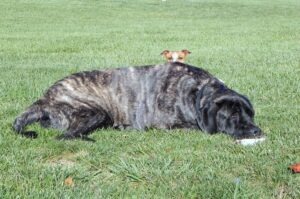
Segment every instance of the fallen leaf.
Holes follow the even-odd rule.
[[[74,185],[73,178],[69,176],[69,177],[66,178],[64,182],[65,185],[71,187],[75,186]]]
[[[295,163],[297,164],[294,164],[288,167],[292,170],[293,173],[300,173],[300,163]]]

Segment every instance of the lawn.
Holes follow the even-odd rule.
[[[60,0],[0,0],[0,191],[0,198],[213,198],[300,198],[300,174],[293,174],[287,169],[289,165],[300,161],[300,0],[294,0],[143,0],[78,0],[74,1]],[[36,125],[29,127],[39,133],[39,138],[32,140],[24,138],[13,133],[11,126],[15,117],[34,101],[41,96],[46,89],[57,80],[77,71],[163,63],[163,59],[159,54],[165,49],[180,50],[185,48],[192,52],[187,61],[188,63],[205,69],[225,81],[227,85],[250,98],[256,110],[256,121],[268,137],[265,143],[254,146],[246,147],[234,144],[234,139],[222,134],[208,135],[199,131],[184,131],[180,130],[166,131],[152,129],[146,132],[133,131],[99,130],[90,136],[97,141],[93,143],[81,141],[58,141],[53,138],[60,133],[52,129],[43,129]],[[73,180],[69,185],[64,182],[69,176]]]

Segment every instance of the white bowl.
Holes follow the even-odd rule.
[[[257,144],[262,142],[265,141],[266,138],[265,137],[262,137],[258,138],[254,138],[244,139],[236,140],[236,143],[239,144],[243,145],[244,146],[248,146]]]

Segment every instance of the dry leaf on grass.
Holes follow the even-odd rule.
[[[74,183],[73,178],[69,176],[69,177],[66,178],[64,182],[64,184],[65,186],[74,187]]]
[[[294,164],[288,167],[292,170],[293,173],[300,173],[300,163],[295,163],[297,164]]]

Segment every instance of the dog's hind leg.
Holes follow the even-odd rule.
[[[73,117],[73,121],[71,122],[69,127],[63,135],[57,136],[57,139],[61,140],[76,139],[81,139],[87,141],[96,141],[88,137],[89,132],[90,133],[97,128],[104,127],[106,127],[112,124],[112,122],[110,118],[105,111],[101,110],[94,110],[92,111],[87,109],[85,110],[81,110],[77,113],[72,116]]]

